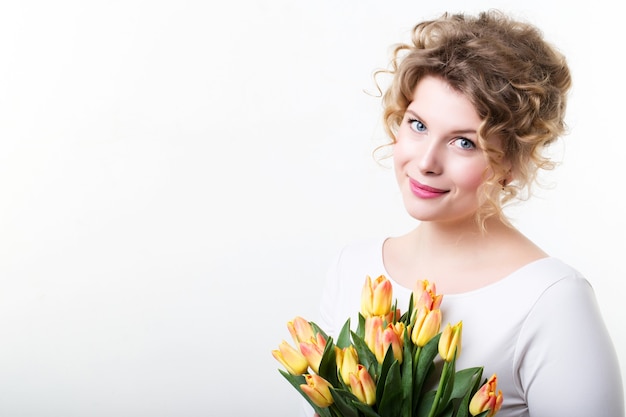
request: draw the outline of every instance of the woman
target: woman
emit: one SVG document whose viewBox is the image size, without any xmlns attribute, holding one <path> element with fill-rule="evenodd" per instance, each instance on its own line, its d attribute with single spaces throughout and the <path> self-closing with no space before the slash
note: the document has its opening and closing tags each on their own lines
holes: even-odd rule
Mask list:
<svg viewBox="0 0 626 417">
<path fill-rule="evenodd" d="M 600 415 L 606 417 L 624 417 L 624 406 L 622 382 L 617 357 L 588 281 L 577 270 L 548 254 L 512 226 L 502 210 L 506 203 L 528 195 L 539 170 L 553 168 L 553 164 L 542 151 L 566 131 L 564 118 L 571 77 L 565 58 L 545 41 L 536 27 L 513 19 L 492 10 L 475 16 L 445 14 L 436 20 L 419 23 L 414 30 L 411 43 L 396 47 L 390 71 L 394 79 L 383 96 L 385 126 L 391 140 L 395 173 L 407 213 L 419 222 L 415 228 L 404 235 L 358 242 L 345 247 L 330 270 L 321 306 L 321 327 L 334 335 L 348 318 L 359 312 L 361 290 L 365 276 L 386 275 L 393 283 L 398 305 L 405 305 L 418 278 L 436 283 L 438 293 L 444 294 L 442 309 L 444 320 L 453 324 L 463 320 L 463 350 L 457 362 L 458 369 L 484 365 L 484 375 L 496 374 L 505 399 L 498 417 L 520 416 L 543 417 Z"/>
</svg>

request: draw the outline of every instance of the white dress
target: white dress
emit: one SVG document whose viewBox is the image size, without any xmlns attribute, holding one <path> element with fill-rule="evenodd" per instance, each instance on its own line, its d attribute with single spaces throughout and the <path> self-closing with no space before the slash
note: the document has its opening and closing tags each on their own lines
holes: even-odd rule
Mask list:
<svg viewBox="0 0 626 417">
<path fill-rule="evenodd" d="M 503 392 L 504 402 L 497 417 L 576 417 L 581 416 L 624 417 L 624 397 L 620 370 L 615 350 L 600 313 L 593 290 L 588 281 L 576 270 L 556 258 L 545 258 L 528 264 L 499 281 L 479 289 L 461 294 L 444 294 L 442 303 L 443 325 L 463 322 L 461 353 L 457 360 L 457 370 L 484 365 L 483 379 L 497 373 L 498 387 Z M 402 312 L 406 310 L 412 289 L 399 286 L 385 270 L 382 256 L 383 238 L 354 242 L 343 249 L 329 271 L 321 303 L 321 320 L 318 324 L 331 335 L 337 334 L 349 316 L 354 329 L 360 307 L 361 290 L 367 275 L 373 278 L 384 275 L 393 282 L 394 296 Z M 305 415 L 313 415 L 307 403 Z"/>
</svg>

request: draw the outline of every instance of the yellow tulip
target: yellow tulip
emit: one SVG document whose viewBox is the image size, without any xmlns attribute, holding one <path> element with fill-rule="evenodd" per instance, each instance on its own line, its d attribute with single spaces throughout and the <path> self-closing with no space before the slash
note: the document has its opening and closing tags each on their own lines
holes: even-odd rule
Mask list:
<svg viewBox="0 0 626 417">
<path fill-rule="evenodd" d="M 296 349 L 283 340 L 283 341 L 279 346 L 278 350 L 273 350 L 272 353 L 273 357 L 279 361 L 291 375 L 302 375 L 308 368 L 309 364 L 307 359 Z"/>
<path fill-rule="evenodd" d="M 503 396 L 500 390 L 496 395 L 497 383 L 497 378 L 495 373 L 489 379 L 475 394 L 469 404 L 469 410 L 473 417 L 485 411 L 490 410 L 486 417 L 492 417 L 500 410 L 503 400 Z"/>
<path fill-rule="evenodd" d="M 454 326 L 452 326 L 448 323 L 441 335 L 438 346 L 440 356 L 447 362 L 451 362 L 455 355 L 455 351 L 457 357 L 461 354 L 461 349 L 462 321 L 460 321 Z"/>
<path fill-rule="evenodd" d="M 323 378 L 315 374 L 306 374 L 305 377 L 306 384 L 301 384 L 300 387 L 305 394 L 319 407 L 327 407 L 334 403 L 334 400 L 330 391 L 331 384 Z"/>
<path fill-rule="evenodd" d="M 319 332 L 316 337 L 312 338 L 307 342 L 301 342 L 299 346 L 302 354 L 307 360 L 309 365 L 314 372 L 318 373 L 320 364 L 326 344 L 326 341 Z"/>
<path fill-rule="evenodd" d="M 391 311 L 392 299 L 392 284 L 385 276 L 381 275 L 373 281 L 370 276 L 366 276 L 366 281 L 363 287 L 361 297 L 361 313 L 364 317 L 377 316 L 385 316 Z"/>
<path fill-rule="evenodd" d="M 376 386 L 371 376 L 367 370 L 363 365 L 358 365 L 357 373 L 350 373 L 350 387 L 351 391 L 360 401 L 369 405 L 374 405 L 376 398 Z"/>
<path fill-rule="evenodd" d="M 308 341 L 315 336 L 314 330 L 311 324 L 305 319 L 301 317 L 297 316 L 293 320 L 288 322 L 287 325 L 289 331 L 296 345 L 304 341 Z"/>
<path fill-rule="evenodd" d="M 392 348 L 393 354 L 395 359 L 400 363 L 402 363 L 403 359 L 404 335 L 405 331 L 405 326 L 403 322 L 398 322 L 395 324 L 389 323 L 383 332 L 382 337 L 383 351 L 385 355 L 390 345 Z M 379 362 L 383 362 L 380 359 Z"/>
<path fill-rule="evenodd" d="M 423 347 L 434 337 L 439 333 L 442 319 L 442 314 L 440 309 L 430 310 L 425 306 L 417 310 L 414 324 L 411 333 L 411 339 L 416 346 Z"/>
<path fill-rule="evenodd" d="M 423 307 L 427 307 L 429 310 L 434 310 L 439 308 L 441 304 L 443 298 L 443 294 L 436 294 L 436 287 L 435 283 L 432 283 L 427 280 L 419 280 L 416 284 L 413 292 L 414 304 L 414 308 L 418 310 Z"/>
<path fill-rule="evenodd" d="M 335 346 L 337 368 L 342 379 L 343 379 L 344 383 L 349 384 L 350 379 L 349 377 L 350 373 L 354 373 L 357 372 L 358 366 L 358 354 L 354 346 L 351 345 L 343 349 Z"/>
</svg>

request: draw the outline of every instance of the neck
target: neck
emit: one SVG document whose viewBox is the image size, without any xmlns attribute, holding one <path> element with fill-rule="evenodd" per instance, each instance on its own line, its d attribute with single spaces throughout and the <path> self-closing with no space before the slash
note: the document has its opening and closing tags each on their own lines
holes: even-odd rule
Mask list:
<svg viewBox="0 0 626 417">
<path fill-rule="evenodd" d="M 417 244 L 421 246 L 421 250 L 439 250 L 443 247 L 448 248 L 471 247 L 491 241 L 493 237 L 504 233 L 509 233 L 515 230 L 505 224 L 500 220 L 496 218 L 491 218 L 487 219 L 484 230 L 473 218 L 454 223 L 426 222 L 421 223 L 412 233 Z"/>
</svg>

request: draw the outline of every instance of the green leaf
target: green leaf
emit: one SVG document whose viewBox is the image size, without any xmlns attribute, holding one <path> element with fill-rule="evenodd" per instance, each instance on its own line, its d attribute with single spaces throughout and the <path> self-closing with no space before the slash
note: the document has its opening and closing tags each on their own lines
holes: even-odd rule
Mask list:
<svg viewBox="0 0 626 417">
<path fill-rule="evenodd" d="M 411 349 L 410 337 L 407 332 L 404 339 L 403 361 L 401 365 L 401 388 L 404 406 L 403 405 L 402 414 L 398 417 L 411 417 L 414 404 L 419 398 L 413 398 L 413 355 Z"/>
<path fill-rule="evenodd" d="M 304 393 L 300 387 L 301 384 L 306 384 L 306 380 L 304 375 L 293 375 L 279 368 L 279 371 L 291 384 L 307 401 L 312 407 L 315 411 L 321 417 L 333 417 L 329 409 L 327 408 L 323 408 L 318 406 Z"/>
<path fill-rule="evenodd" d="M 353 344 L 357 352 L 359 358 L 359 362 L 366 368 L 376 382 L 379 374 L 378 369 L 378 363 L 376 358 L 373 352 L 369 348 L 363 339 L 363 338 L 354 332 L 352 332 L 352 336 Z"/>
<path fill-rule="evenodd" d="M 324 336 L 324 339 L 328 340 L 329 337 L 328 336 L 324 330 L 317 325 L 317 324 L 313 322 L 309 322 L 311 325 L 313 329 L 315 334 L 320 333 Z"/>
<path fill-rule="evenodd" d="M 422 377 L 422 383 L 427 373 L 428 369 L 433 362 L 438 353 L 438 345 L 441 334 L 441 332 L 434 337 L 422 348 L 417 365 L 417 372 L 418 376 Z"/>
<path fill-rule="evenodd" d="M 335 389 L 331 387 L 330 390 L 332 395 L 335 402 L 334 404 L 340 412 L 342 417 L 359 417 L 358 409 L 354 405 L 354 401 L 359 402 L 358 398 L 350 392 L 346 390 Z"/>
<path fill-rule="evenodd" d="M 473 396 L 478 390 L 481 384 L 481 381 L 483 369 L 481 366 L 477 368 L 470 368 L 457 372 L 457 375 L 465 373 L 470 374 L 469 380 L 472 380 L 472 377 L 475 377 L 470 387 L 465 394 L 458 407 L 458 412 L 457 417 L 469 417 L 469 404 Z M 471 373 L 472 370 L 475 370 L 475 373 Z M 461 379 L 465 378 L 464 374 Z"/>
<path fill-rule="evenodd" d="M 354 403 L 354 406 L 366 416 L 364 417 L 381 417 L 381 415 L 379 414 L 370 406 L 361 402 L 356 402 L 358 403 Z"/>
<path fill-rule="evenodd" d="M 434 337 L 423 347 L 416 350 L 419 354 L 417 361 L 414 361 L 413 365 L 415 370 L 414 375 L 413 397 L 414 401 L 413 408 L 416 409 L 418 405 L 418 401 L 414 400 L 420 398 L 422 394 L 424 382 L 429 374 L 435 369 L 434 360 L 438 353 L 438 343 L 441 336 L 441 332 Z"/>
<path fill-rule="evenodd" d="M 302 384 L 306 384 L 306 380 L 304 376 L 305 375 L 293 375 L 279 368 L 279 372 L 302 394 L 306 397 L 309 398 L 302 391 L 300 388 L 301 383 Z"/>
<path fill-rule="evenodd" d="M 475 367 L 461 370 L 456 373 L 454 381 L 454 387 L 451 394 L 451 398 L 456 399 L 464 397 L 468 392 L 475 392 L 474 387 L 478 387 L 478 383 L 482 377 L 483 367 Z"/>
<path fill-rule="evenodd" d="M 400 388 L 401 375 L 400 374 L 400 366 L 398 361 L 394 360 L 385 375 L 381 381 L 384 381 L 384 384 L 379 384 L 377 388 L 377 395 L 381 385 L 383 386 L 382 394 L 378 402 L 378 413 L 383 417 L 396 417 L 400 415 L 403 407 L 403 398 L 402 391 Z"/>
<path fill-rule="evenodd" d="M 428 416 L 434 400 L 436 392 L 433 390 L 426 392 L 417 405 L 415 414 L 413 415 L 416 417 L 426 417 Z"/>
<path fill-rule="evenodd" d="M 386 353 L 382 363 L 380 367 L 380 372 L 377 381 L 377 387 L 376 398 L 380 400 L 383 396 L 383 394 L 385 387 L 385 380 L 386 382 L 388 372 L 395 360 L 392 350 L 391 346 L 389 346 Z M 377 402 L 380 403 L 380 401 Z"/>
<path fill-rule="evenodd" d="M 329 382 L 333 386 L 339 386 L 340 384 L 337 370 L 336 357 L 336 353 L 334 347 L 333 339 L 329 337 L 327 340 L 326 344 L 320 363 L 318 370 L 318 374 Z"/>
<path fill-rule="evenodd" d="M 358 319 L 358 323 L 356 332 L 361 339 L 363 339 L 365 334 L 365 317 L 360 313 L 359 312 Z"/>
<path fill-rule="evenodd" d="M 401 317 L 400 320 L 402 322 L 407 326 L 411 325 L 410 324 L 413 312 L 414 303 L 413 302 L 414 297 L 413 293 L 411 293 L 407 310 L 405 312 Z"/>
<path fill-rule="evenodd" d="M 350 346 L 351 344 L 350 318 L 348 318 L 341 330 L 339 335 L 337 339 L 336 345 L 342 349 Z"/>
<path fill-rule="evenodd" d="M 453 417 L 455 409 L 455 408 L 452 402 L 451 402 L 447 404 L 447 406 L 434 416 L 441 417 Z"/>
</svg>

